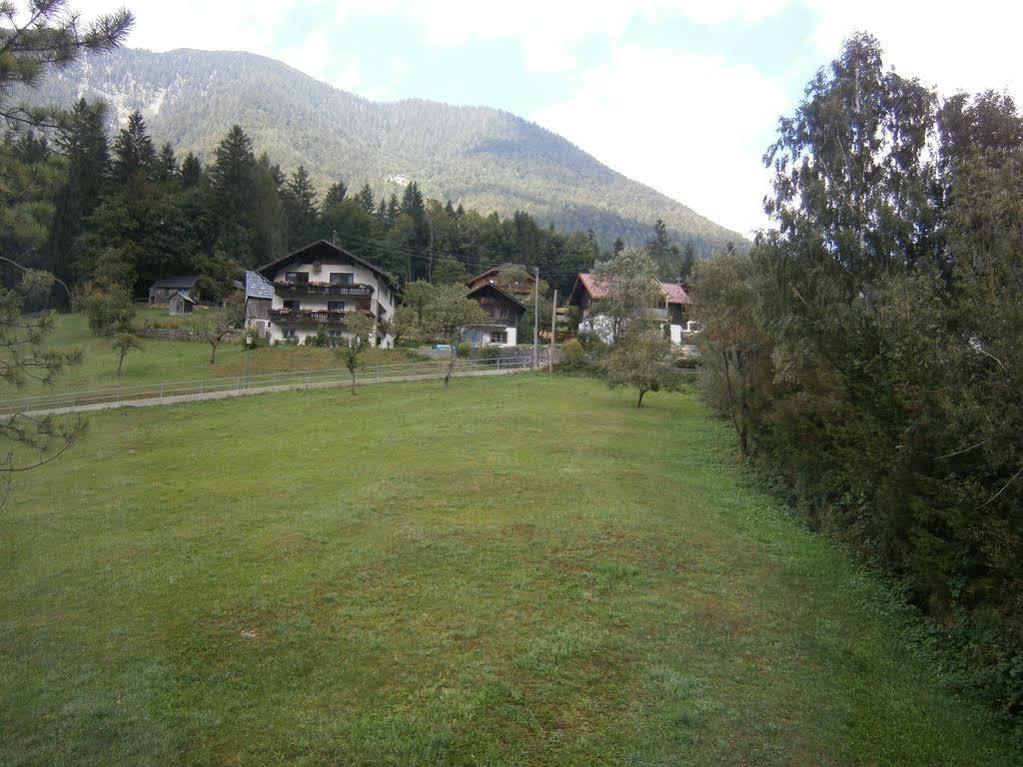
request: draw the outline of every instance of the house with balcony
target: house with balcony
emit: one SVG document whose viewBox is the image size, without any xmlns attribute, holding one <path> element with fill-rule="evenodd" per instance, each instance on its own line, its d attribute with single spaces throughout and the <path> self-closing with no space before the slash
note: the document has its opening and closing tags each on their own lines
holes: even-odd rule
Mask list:
<svg viewBox="0 0 1023 767">
<path fill-rule="evenodd" d="M 691 351 L 691 335 L 696 329 L 694 323 L 688 319 L 688 308 L 691 302 L 691 298 L 685 285 L 669 282 L 660 282 L 660 290 L 657 305 L 648 308 L 643 318 L 667 328 L 672 342 L 686 351 Z M 609 342 L 613 336 L 610 320 L 599 311 L 599 301 L 607 295 L 607 287 L 591 273 L 579 273 L 567 303 L 578 308 L 580 317 L 579 330 L 597 333 L 604 341 Z"/>
<path fill-rule="evenodd" d="M 388 348 L 393 346 L 394 338 L 387 331 L 386 324 L 392 320 L 397 296 L 396 286 L 389 274 L 375 265 L 326 240 L 319 240 L 246 274 L 245 282 L 246 304 L 246 325 L 273 343 L 304 343 L 323 327 L 328 335 L 339 340 L 346 336 L 346 322 L 356 313 L 363 313 L 375 320 L 378 328 L 370 340 L 373 345 Z"/>
</svg>

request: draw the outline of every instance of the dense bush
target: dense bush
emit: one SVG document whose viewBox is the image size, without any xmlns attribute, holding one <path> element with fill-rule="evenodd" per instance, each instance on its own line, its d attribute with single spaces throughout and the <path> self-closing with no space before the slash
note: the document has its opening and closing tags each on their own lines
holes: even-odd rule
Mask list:
<svg viewBox="0 0 1023 767">
<path fill-rule="evenodd" d="M 89 293 L 85 301 L 86 312 L 90 329 L 96 335 L 105 336 L 129 329 L 136 313 L 136 309 L 129 290 L 119 285 L 112 285 L 101 289 L 95 290 Z"/>
<path fill-rule="evenodd" d="M 768 154 L 777 177 L 767 208 L 777 226 L 761 236 L 750 254 L 728 253 L 699 266 L 695 279 L 696 317 L 703 322 L 703 384 L 709 400 L 732 422 L 742 453 L 785 487 L 791 501 L 814 527 L 834 532 L 904 585 L 911 600 L 931 615 L 959 648 L 957 681 L 982 693 L 1018 723 L 1023 716 L 1023 444 L 1023 216 L 1023 123 L 1010 99 L 992 94 L 941 100 L 920 85 L 883 69 L 876 41 L 864 36 L 852 39 L 829 73 L 814 80 L 795 116 L 782 122 L 780 139 Z"/>
<path fill-rule="evenodd" d="M 456 343 L 455 348 L 457 357 L 462 358 L 467 358 L 471 356 L 472 352 L 472 345 L 468 342 L 463 341 Z"/>
</svg>

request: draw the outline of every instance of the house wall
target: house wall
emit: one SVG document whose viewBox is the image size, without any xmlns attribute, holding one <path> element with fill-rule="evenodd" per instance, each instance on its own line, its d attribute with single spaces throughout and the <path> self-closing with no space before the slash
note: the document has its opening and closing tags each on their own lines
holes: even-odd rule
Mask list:
<svg viewBox="0 0 1023 767">
<path fill-rule="evenodd" d="M 270 282 L 283 282 L 289 272 L 308 272 L 310 282 L 329 282 L 331 273 L 352 273 L 354 283 L 368 285 L 374 289 L 370 302 L 370 309 L 375 316 L 388 320 L 393 318 L 395 298 L 393 291 L 370 270 L 362 265 L 320 261 L 318 270 L 312 262 L 293 264 L 281 269 L 271 278 Z M 276 292 L 269 307 L 276 310 L 283 309 L 285 300 L 299 300 L 301 309 L 328 310 L 328 302 L 343 301 L 348 311 L 366 300 L 355 296 L 307 296 L 285 297 Z M 316 335 L 317 325 L 293 325 L 299 343 L 304 343 L 305 339 Z M 268 337 L 272 343 L 285 341 L 284 328 L 275 322 L 269 322 Z M 393 335 L 386 335 L 379 344 L 382 348 L 392 348 L 394 343 Z"/>
<path fill-rule="evenodd" d="M 468 327 L 462 330 L 462 340 L 469 343 L 475 348 L 488 345 L 508 347 L 517 345 L 517 329 L 514 325 L 502 329 L 507 333 L 507 342 L 503 343 L 496 343 L 491 341 L 491 332 L 499 328 L 489 327 Z"/>
</svg>

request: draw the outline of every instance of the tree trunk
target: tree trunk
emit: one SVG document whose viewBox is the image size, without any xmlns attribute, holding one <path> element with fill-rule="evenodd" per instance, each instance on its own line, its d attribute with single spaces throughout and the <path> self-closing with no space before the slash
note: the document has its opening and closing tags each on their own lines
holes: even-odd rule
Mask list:
<svg viewBox="0 0 1023 767">
<path fill-rule="evenodd" d="M 457 357 L 457 352 L 454 346 L 452 346 L 451 356 L 444 380 L 444 385 L 448 386 L 450 380 L 453 374 L 454 367 Z"/>
<path fill-rule="evenodd" d="M 354 368 L 350 368 L 351 382 L 351 392 L 352 396 L 356 396 L 356 372 Z"/>
<path fill-rule="evenodd" d="M 639 395 L 637 403 L 637 409 L 641 407 L 644 396 L 647 390 L 644 388 L 639 388 Z"/>
<path fill-rule="evenodd" d="M 117 370 L 117 375 L 120 376 L 122 375 L 122 371 L 125 355 L 123 354 L 119 357 L 119 362 Z"/>
<path fill-rule="evenodd" d="M 216 353 L 217 345 L 211 342 L 211 350 L 210 365 L 215 367 L 215 357 Z"/>
</svg>

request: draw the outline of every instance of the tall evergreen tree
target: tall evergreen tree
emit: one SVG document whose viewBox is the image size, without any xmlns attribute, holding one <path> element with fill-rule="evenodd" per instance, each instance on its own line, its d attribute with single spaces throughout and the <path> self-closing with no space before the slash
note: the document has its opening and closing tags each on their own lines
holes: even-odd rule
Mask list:
<svg viewBox="0 0 1023 767">
<path fill-rule="evenodd" d="M 103 187 L 107 181 L 110 168 L 109 146 L 105 127 L 106 107 L 103 102 L 89 103 L 81 97 L 73 107 L 63 128 L 58 134 L 58 142 L 67 160 L 67 180 L 55 200 L 56 209 L 48 246 L 48 268 L 65 283 L 72 280 L 72 252 L 75 240 L 81 235 L 85 218 L 92 214 L 101 201 Z"/>
<path fill-rule="evenodd" d="M 150 179 L 155 179 L 158 173 L 158 166 L 156 149 L 149 135 L 141 112 L 135 111 L 129 117 L 127 126 L 120 131 L 114 144 L 113 153 L 112 177 L 115 182 L 123 184 L 137 174 Z"/>
<path fill-rule="evenodd" d="M 181 164 L 179 175 L 181 184 L 184 189 L 188 189 L 199 185 L 202 179 L 203 170 L 200 162 L 194 153 L 189 152 L 185 157 Z"/>
<path fill-rule="evenodd" d="M 347 194 L 347 188 L 343 181 L 337 181 L 330 186 L 323 200 L 322 209 L 325 212 L 344 201 Z"/>
<path fill-rule="evenodd" d="M 162 147 L 156 163 L 156 168 L 155 177 L 157 181 L 164 182 L 170 181 L 176 179 L 178 175 L 178 170 L 177 161 L 174 150 L 170 142 L 166 142 Z"/>
<path fill-rule="evenodd" d="M 216 149 L 214 162 L 209 168 L 210 187 L 209 194 L 211 214 L 216 218 L 217 241 L 221 250 L 244 265 L 252 265 L 256 263 L 255 233 L 257 221 L 257 206 L 253 196 L 256 177 L 256 163 L 251 140 L 238 124 L 232 127 Z"/>
<path fill-rule="evenodd" d="M 316 194 L 305 168 L 301 165 L 286 182 L 282 195 L 287 233 L 288 248 L 293 249 L 316 239 L 319 232 L 316 198 Z"/>
<path fill-rule="evenodd" d="M 376 208 L 375 199 L 372 190 L 368 182 L 366 182 L 357 195 L 357 200 L 365 212 L 372 214 Z"/>
</svg>

